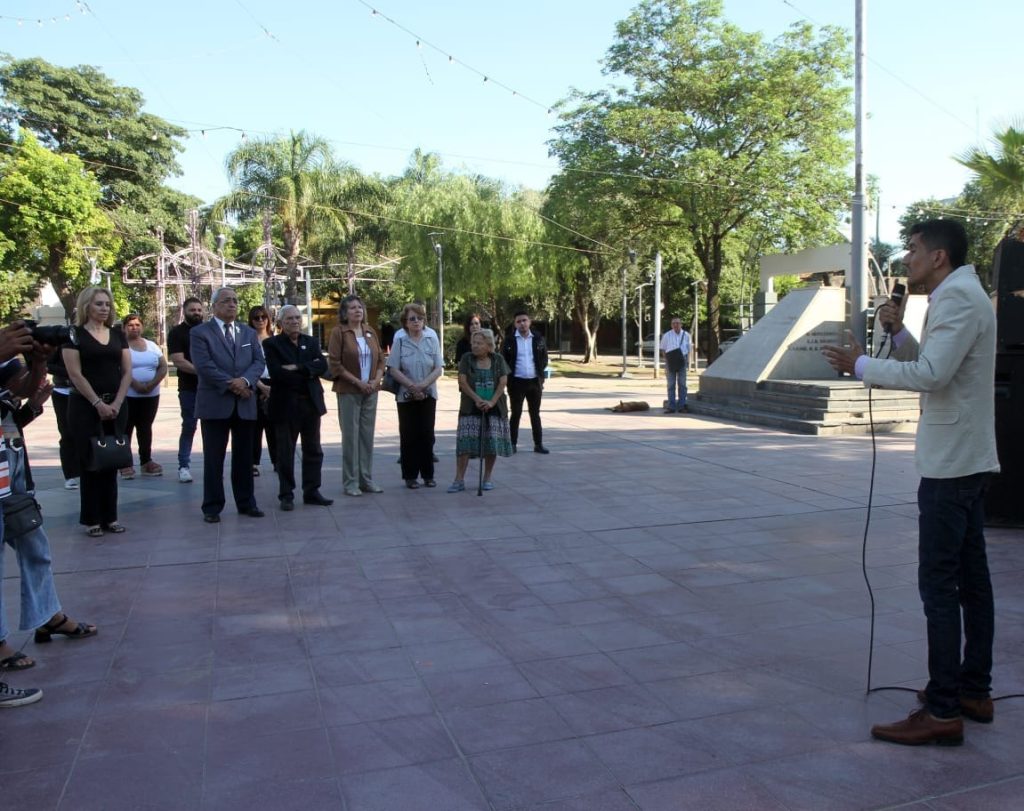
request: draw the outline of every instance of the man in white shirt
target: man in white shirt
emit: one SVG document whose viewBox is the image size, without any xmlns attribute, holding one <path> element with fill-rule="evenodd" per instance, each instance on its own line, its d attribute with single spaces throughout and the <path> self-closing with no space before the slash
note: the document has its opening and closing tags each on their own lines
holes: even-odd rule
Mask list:
<svg viewBox="0 0 1024 811">
<path fill-rule="evenodd" d="M 671 329 L 664 334 L 661 340 L 660 349 L 665 360 L 668 399 L 664 413 L 684 412 L 688 410 L 686 403 L 687 393 L 687 364 L 691 348 L 690 336 L 682 327 L 681 319 L 677 317 L 671 320 Z"/>
<path fill-rule="evenodd" d="M 510 422 L 510 436 L 514 453 L 517 447 L 518 434 L 524 400 L 528 405 L 535 453 L 548 454 L 548 449 L 543 445 L 540 408 L 545 370 L 548 364 L 548 352 L 543 336 L 532 331 L 530 315 L 521 309 L 514 316 L 515 331 L 504 341 L 502 352 L 511 371 L 508 386 L 511 407 Z"/>
</svg>

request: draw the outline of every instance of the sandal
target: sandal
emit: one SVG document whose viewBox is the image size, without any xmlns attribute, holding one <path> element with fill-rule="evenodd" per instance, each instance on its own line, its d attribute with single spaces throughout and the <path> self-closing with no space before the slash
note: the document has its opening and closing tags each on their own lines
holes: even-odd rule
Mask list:
<svg viewBox="0 0 1024 811">
<path fill-rule="evenodd" d="M 68 618 L 66 614 L 62 613 L 56 622 L 52 621 L 47 623 L 41 628 L 36 629 L 34 637 L 35 643 L 40 644 L 52 641 L 52 635 L 61 635 L 71 639 L 81 639 L 94 636 L 99 632 L 96 626 L 81 622 L 75 623 L 75 627 L 70 630 L 60 630 L 73 621 Z"/>
<path fill-rule="evenodd" d="M 103 528 L 105 531 L 110 532 L 116 534 L 124 533 L 126 531 L 126 527 L 122 525 L 115 521 L 104 525 Z"/>
<path fill-rule="evenodd" d="M 93 538 L 100 537 L 104 534 L 101 525 L 94 525 L 89 527 L 86 531 L 86 535 Z"/>
<path fill-rule="evenodd" d="M 35 666 L 35 661 L 19 650 L 11 656 L 0 660 L 0 671 L 15 671 L 26 670 Z"/>
<path fill-rule="evenodd" d="M 123 480 L 132 480 L 135 476 L 135 472 L 134 467 L 127 467 L 120 470 L 120 475 Z"/>
</svg>

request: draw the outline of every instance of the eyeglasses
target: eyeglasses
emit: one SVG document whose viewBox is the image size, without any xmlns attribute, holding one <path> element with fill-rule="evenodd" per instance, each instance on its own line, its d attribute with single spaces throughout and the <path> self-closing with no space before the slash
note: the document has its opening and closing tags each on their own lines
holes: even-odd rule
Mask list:
<svg viewBox="0 0 1024 811">
<path fill-rule="evenodd" d="M 269 320 L 269 316 L 265 315 L 255 315 L 251 318 L 254 320 L 260 321 Z"/>
<path fill-rule="evenodd" d="M 406 318 L 407 321 L 414 322 L 419 322 L 424 320 L 423 317 L 416 315 L 408 315 Z"/>
</svg>

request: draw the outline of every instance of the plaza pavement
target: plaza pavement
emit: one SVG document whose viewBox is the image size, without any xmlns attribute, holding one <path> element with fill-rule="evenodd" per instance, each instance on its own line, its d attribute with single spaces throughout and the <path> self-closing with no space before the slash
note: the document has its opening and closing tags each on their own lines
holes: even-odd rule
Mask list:
<svg viewBox="0 0 1024 811">
<path fill-rule="evenodd" d="M 859 567 L 872 446 L 868 437 L 817 438 L 662 413 L 660 382 L 554 378 L 546 389 L 542 413 L 550 456 L 533 455 L 526 421 L 519 455 L 497 461 L 494 492 L 449 494 L 457 395 L 451 379 L 442 382 L 438 418 L 438 489 L 409 491 L 399 477 L 395 404 L 381 396 L 374 475 L 386 492 L 350 499 L 340 495 L 340 440 L 333 403 L 324 423 L 324 491 L 336 504 L 281 513 L 266 455 L 256 490 L 265 519 L 242 518 L 229 508 L 218 526 L 201 522 L 201 443 L 197 438 L 193 485 L 176 482 L 177 401 L 173 387 L 163 389 L 154 453 L 166 475 L 120 484 L 120 517 L 130 531 L 88 540 L 77 523 L 78 493 L 63 490 L 50 410 L 27 432 L 62 598 L 69 613 L 100 625 L 98 638 L 34 645 L 28 632 L 11 634 L 39 663 L 34 670 L 2 677 L 13 685 L 43 687 L 41 703 L 0 713 L 0 791 L 5 809 L 218 809 L 636 811 L 739 809 L 1018 809 L 1024 806 L 1024 699 L 1002 700 L 990 727 L 967 722 L 962 748 L 903 748 L 870 740 L 870 724 L 900 718 L 916 705 L 910 692 L 866 692 L 870 605 Z M 916 514 L 911 435 L 880 437 L 875 502 L 866 555 L 877 608 L 872 685 L 924 686 L 926 673 L 924 623 L 915 584 Z M 1024 692 L 1024 532 L 994 529 L 988 535 L 997 602 L 995 693 Z M 18 579 L 9 550 L 4 587 L 10 624 L 16 627 Z M 647 399 L 655 409 L 621 416 L 604 410 L 621 399 Z"/>
</svg>

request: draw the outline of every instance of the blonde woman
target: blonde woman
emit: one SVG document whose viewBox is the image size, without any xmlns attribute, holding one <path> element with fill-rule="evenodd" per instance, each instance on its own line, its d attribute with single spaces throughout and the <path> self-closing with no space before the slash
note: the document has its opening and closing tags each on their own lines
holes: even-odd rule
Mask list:
<svg viewBox="0 0 1024 811">
<path fill-rule="evenodd" d="M 348 295 L 339 304 L 339 323 L 331 332 L 328 345 L 328 368 L 337 398 L 339 419 L 342 436 L 342 460 L 343 492 L 349 496 L 359 496 L 363 493 L 379 493 L 383 491 L 372 479 L 372 470 L 375 423 L 378 395 L 384 371 L 384 357 L 376 332 L 365 323 L 365 305 L 357 295 Z"/>
<path fill-rule="evenodd" d="M 121 331 L 112 329 L 114 318 L 112 298 L 107 289 L 89 286 L 79 294 L 77 301 L 77 327 L 75 341 L 62 349 L 62 356 L 74 390 L 68 402 L 68 420 L 75 443 L 81 469 L 80 494 L 80 522 L 87 527 L 87 536 L 100 537 L 106 532 L 122 533 L 126 528 L 117 521 L 118 486 L 116 470 L 89 471 L 91 453 L 89 439 L 102 431 L 107 434 L 124 434 L 128 415 L 124 402 L 132 380 L 132 357 L 125 336 Z"/>
</svg>

